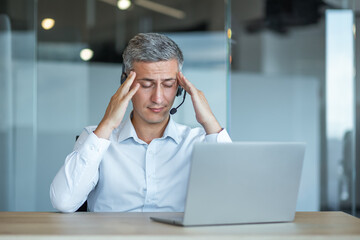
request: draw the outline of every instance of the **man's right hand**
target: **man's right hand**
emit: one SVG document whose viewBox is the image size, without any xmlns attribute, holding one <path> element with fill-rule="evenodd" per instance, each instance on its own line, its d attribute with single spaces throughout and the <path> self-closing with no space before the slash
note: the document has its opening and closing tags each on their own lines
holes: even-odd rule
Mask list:
<svg viewBox="0 0 360 240">
<path fill-rule="evenodd" d="M 130 100 L 135 95 L 140 86 L 138 82 L 132 89 L 131 87 L 133 83 L 136 76 L 135 72 L 131 71 L 128 77 L 124 83 L 120 86 L 116 92 L 112 97 L 109 103 L 103 118 L 94 132 L 97 137 L 102 138 L 109 139 L 110 136 L 113 130 L 119 126 L 124 116 Z"/>
</svg>

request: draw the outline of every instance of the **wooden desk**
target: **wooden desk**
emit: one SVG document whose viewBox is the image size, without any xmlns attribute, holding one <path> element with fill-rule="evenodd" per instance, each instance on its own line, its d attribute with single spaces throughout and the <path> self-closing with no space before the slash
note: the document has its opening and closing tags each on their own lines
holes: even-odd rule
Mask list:
<svg viewBox="0 0 360 240">
<path fill-rule="evenodd" d="M 360 220 L 350 215 L 340 212 L 298 212 L 294 222 L 288 223 L 250 224 L 239 225 L 195 227 L 180 227 L 154 222 L 148 218 L 155 215 L 163 216 L 168 213 L 89 213 L 83 212 L 67 214 L 43 212 L 0 212 L 0 239 L 105 239 L 148 239 L 201 239 L 205 240 L 220 239 L 325 239 L 356 239 L 360 240 Z"/>
</svg>

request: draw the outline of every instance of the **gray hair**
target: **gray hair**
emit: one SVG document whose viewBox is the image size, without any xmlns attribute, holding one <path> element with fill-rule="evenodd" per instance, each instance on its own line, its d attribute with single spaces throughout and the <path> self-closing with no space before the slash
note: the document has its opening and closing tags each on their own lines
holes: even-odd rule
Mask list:
<svg viewBox="0 0 360 240">
<path fill-rule="evenodd" d="M 183 63 L 183 56 L 182 52 L 177 44 L 172 40 L 168 37 L 164 35 L 156 33 L 139 33 L 134 37 L 130 40 L 123 54 L 123 59 L 124 69 L 126 73 L 133 69 L 133 62 L 151 62 L 166 61 L 176 59 L 178 63 L 178 69 L 181 70 Z"/>
</svg>

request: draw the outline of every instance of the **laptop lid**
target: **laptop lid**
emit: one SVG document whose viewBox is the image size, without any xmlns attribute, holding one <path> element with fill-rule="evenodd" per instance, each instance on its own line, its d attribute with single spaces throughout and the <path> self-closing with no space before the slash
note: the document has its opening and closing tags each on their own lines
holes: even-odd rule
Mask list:
<svg viewBox="0 0 360 240">
<path fill-rule="evenodd" d="M 236 142 L 234 143 L 198 143 L 194 145 L 185 209 L 183 225 L 200 225 L 223 224 L 277 222 L 294 221 L 298 193 L 305 149 L 305 143 L 250 143 Z"/>
</svg>

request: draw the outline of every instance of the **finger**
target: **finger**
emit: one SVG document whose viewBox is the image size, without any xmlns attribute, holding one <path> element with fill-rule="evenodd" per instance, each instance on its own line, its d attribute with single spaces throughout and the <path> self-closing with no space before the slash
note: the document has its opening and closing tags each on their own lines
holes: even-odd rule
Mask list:
<svg viewBox="0 0 360 240">
<path fill-rule="evenodd" d="M 135 94 L 138 90 L 140 86 L 139 82 L 138 84 L 137 82 L 136 85 L 131 89 L 130 90 L 127 94 L 125 98 L 126 98 L 127 101 L 130 101 L 131 99 Z"/>
<path fill-rule="evenodd" d="M 177 77 L 179 83 L 181 87 L 183 87 L 186 91 L 186 85 L 183 79 L 183 74 L 182 76 L 181 72 L 178 72 Z"/>
<path fill-rule="evenodd" d="M 178 79 L 180 86 L 184 88 L 186 92 L 189 92 L 187 93 L 191 94 L 191 90 L 190 87 L 191 89 L 190 83 L 180 71 L 178 74 Z"/>
<path fill-rule="evenodd" d="M 197 90 L 195 86 L 180 72 L 179 71 L 178 77 L 180 85 L 185 89 L 185 91 L 191 95 L 195 92 L 197 92 L 194 90 Z"/>
<path fill-rule="evenodd" d="M 190 90 L 195 89 L 197 88 L 181 73 L 182 80 L 184 81 L 185 85 L 187 85 L 189 89 L 192 89 Z"/>
<path fill-rule="evenodd" d="M 133 71 L 131 71 L 129 75 L 125 81 L 120 87 L 119 89 L 122 88 L 120 89 L 124 89 L 125 92 L 128 92 L 135 79 L 136 75 L 137 74 Z"/>
<path fill-rule="evenodd" d="M 124 85 L 126 87 L 130 88 L 136 77 L 136 72 L 132 71 L 131 71 L 127 79 L 125 80 Z"/>
</svg>

